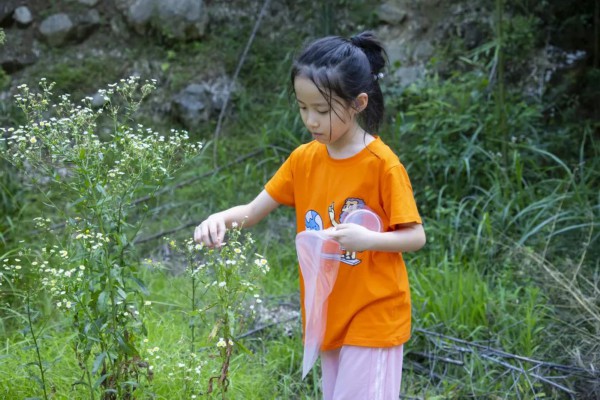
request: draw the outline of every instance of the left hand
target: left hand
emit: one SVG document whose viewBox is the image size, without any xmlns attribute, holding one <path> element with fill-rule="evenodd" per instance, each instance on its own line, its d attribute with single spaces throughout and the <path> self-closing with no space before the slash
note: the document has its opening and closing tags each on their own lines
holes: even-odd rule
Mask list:
<svg viewBox="0 0 600 400">
<path fill-rule="evenodd" d="M 372 231 L 360 225 L 352 223 L 345 224 L 339 224 L 333 229 L 325 230 L 331 238 L 337 241 L 344 250 L 352 252 L 368 250 L 370 248 L 373 237 L 377 232 Z"/>
</svg>

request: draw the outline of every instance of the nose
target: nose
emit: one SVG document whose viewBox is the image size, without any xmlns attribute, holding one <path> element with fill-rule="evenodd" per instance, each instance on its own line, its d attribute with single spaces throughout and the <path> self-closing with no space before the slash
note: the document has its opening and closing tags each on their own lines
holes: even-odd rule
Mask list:
<svg viewBox="0 0 600 400">
<path fill-rule="evenodd" d="M 306 125 L 312 128 L 314 128 L 318 127 L 318 121 L 317 117 L 314 112 L 311 112 L 309 111 L 306 118 Z"/>
</svg>

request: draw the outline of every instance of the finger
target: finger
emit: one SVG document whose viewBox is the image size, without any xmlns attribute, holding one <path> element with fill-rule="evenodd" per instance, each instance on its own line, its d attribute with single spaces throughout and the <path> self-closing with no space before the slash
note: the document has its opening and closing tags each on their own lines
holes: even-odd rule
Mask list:
<svg viewBox="0 0 600 400">
<path fill-rule="evenodd" d="M 219 221 L 216 225 L 215 230 L 215 236 L 213 237 L 214 241 L 214 244 L 219 247 L 222 243 L 223 242 L 226 230 L 226 227 L 224 223 Z"/>
<path fill-rule="evenodd" d="M 207 237 L 209 241 L 211 246 L 218 244 L 218 237 L 217 226 L 213 224 L 208 228 L 208 233 Z"/>
<path fill-rule="evenodd" d="M 211 239 L 210 232 L 210 225 L 211 224 L 206 221 L 205 221 L 201 224 L 200 228 L 201 230 L 201 234 L 202 242 L 208 247 L 214 247 L 214 245 Z"/>
<path fill-rule="evenodd" d="M 333 239 L 337 239 L 339 236 L 339 234 L 337 233 L 335 228 L 331 228 L 333 229 L 327 229 L 323 231 L 322 232 L 329 237 Z"/>
<path fill-rule="evenodd" d="M 194 242 L 198 243 L 198 244 L 202 243 L 202 237 L 201 232 L 200 225 L 199 225 L 195 227 L 194 234 L 193 233 Z"/>
<path fill-rule="evenodd" d="M 350 228 L 350 225 L 352 224 L 338 224 L 335 228 L 335 230 L 344 230 Z"/>
</svg>

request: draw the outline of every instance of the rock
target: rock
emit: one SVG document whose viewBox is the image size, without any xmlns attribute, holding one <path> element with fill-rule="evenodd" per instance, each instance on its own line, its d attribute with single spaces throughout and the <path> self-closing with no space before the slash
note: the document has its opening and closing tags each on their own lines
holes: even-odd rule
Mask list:
<svg viewBox="0 0 600 400">
<path fill-rule="evenodd" d="M 26 30 L 10 30 L 6 32 L 7 40 L 5 44 L 0 47 L 0 66 L 6 73 L 11 74 L 37 62 L 38 56 L 36 53 L 32 44 L 31 35 L 28 35 Z"/>
<path fill-rule="evenodd" d="M 216 114 L 223 108 L 225 101 L 230 95 L 232 90 L 230 81 L 226 78 L 220 78 L 211 82 L 195 83 L 189 85 L 175 96 L 172 101 L 172 114 L 189 130 L 196 128 L 200 123 L 208 121 L 210 117 Z"/>
<path fill-rule="evenodd" d="M 185 40 L 196 39 L 204 36 L 207 23 L 207 13 L 202 0 L 173 0 L 169 1 L 155 0 L 135 0 L 128 8 L 126 14 L 127 20 L 135 31 L 141 34 L 146 34 L 149 28 L 153 28 L 166 37 Z"/>
<path fill-rule="evenodd" d="M 230 80 L 224 77 L 218 79 L 211 83 L 205 83 L 206 88 L 211 95 L 211 102 L 212 106 L 215 110 L 220 111 L 223 107 L 227 99 L 231 97 L 231 93 L 237 90 L 236 86 L 232 84 Z"/>
<path fill-rule="evenodd" d="M 52 46 L 61 46 L 67 41 L 73 29 L 74 25 L 70 17 L 64 13 L 58 13 L 50 16 L 43 20 L 39 27 L 39 31 L 45 41 Z"/>
<path fill-rule="evenodd" d="M 4 26 L 6 23 L 10 22 L 10 18 L 13 14 L 15 9 L 17 8 L 17 4 L 13 1 L 8 0 L 10 1 L 1 1 L 0 4 L 0 26 Z"/>
<path fill-rule="evenodd" d="M 96 6 L 98 4 L 99 0 L 78 0 L 79 3 L 87 6 L 92 7 Z"/>
<path fill-rule="evenodd" d="M 434 55 L 435 49 L 432 43 L 428 41 L 422 41 L 417 43 L 413 52 L 413 59 L 417 61 L 427 61 Z"/>
<path fill-rule="evenodd" d="M 64 13 L 54 14 L 47 18 L 40 24 L 39 31 L 44 41 L 53 46 L 60 46 L 70 42 L 80 43 L 89 37 L 100 25 L 100 15 L 98 11 L 94 9 L 90 9 L 85 12 L 80 14 L 76 14 L 72 17 Z"/>
<path fill-rule="evenodd" d="M 38 58 L 34 53 L 30 51 L 25 53 L 23 52 L 9 52 L 5 53 L 2 51 L 0 51 L 0 66 L 6 73 L 11 74 L 37 62 Z"/>
<path fill-rule="evenodd" d="M 114 15 L 110 20 L 110 27 L 112 32 L 119 37 L 123 39 L 129 39 L 130 35 L 130 31 L 129 31 L 126 23 L 121 15 Z"/>
<path fill-rule="evenodd" d="M 396 1 L 388 1 L 388 2 L 381 4 L 377 10 L 377 15 L 381 21 L 391 25 L 396 25 L 400 24 L 405 21 L 405 20 L 409 14 L 409 10 L 400 2 Z"/>
<path fill-rule="evenodd" d="M 20 6 L 15 9 L 13 16 L 13 18 L 17 23 L 18 24 L 22 26 L 26 26 L 30 24 L 33 20 L 33 17 L 31 12 L 28 7 L 24 6 Z"/>
<path fill-rule="evenodd" d="M 83 41 L 89 37 L 100 25 L 100 15 L 98 11 L 94 9 L 91 9 L 84 13 L 74 17 L 74 23 L 75 27 L 72 32 L 69 36 L 69 39 L 72 39 L 79 43 Z"/>
<path fill-rule="evenodd" d="M 105 95 L 99 92 L 96 92 L 92 97 L 91 104 L 92 108 L 96 108 L 94 109 L 100 108 L 103 106 L 107 103 L 108 99 Z"/>
<path fill-rule="evenodd" d="M 401 87 L 405 87 L 421 79 L 425 76 L 426 71 L 424 65 L 413 65 L 411 66 L 398 68 L 394 73 L 395 78 L 397 79 Z"/>
<path fill-rule="evenodd" d="M 206 88 L 206 86 L 201 84 L 190 84 L 173 98 L 173 106 L 172 111 L 177 119 L 182 122 L 185 127 L 189 130 L 208 120 L 210 113 L 210 94 Z"/>
<path fill-rule="evenodd" d="M 461 26 L 462 34 L 465 46 L 467 50 L 471 50 L 481 45 L 485 39 L 485 33 L 484 28 L 480 22 L 476 21 L 471 21 L 465 23 Z"/>
</svg>

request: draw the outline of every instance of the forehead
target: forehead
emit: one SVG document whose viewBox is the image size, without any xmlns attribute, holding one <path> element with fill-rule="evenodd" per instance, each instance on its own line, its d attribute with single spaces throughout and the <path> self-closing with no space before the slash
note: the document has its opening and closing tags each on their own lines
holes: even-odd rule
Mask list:
<svg viewBox="0 0 600 400">
<path fill-rule="evenodd" d="M 300 76 L 297 76 L 294 80 L 294 88 L 296 95 L 297 100 L 303 103 L 308 104 L 328 104 L 327 99 L 323 95 L 317 86 L 308 78 Z"/>
</svg>

